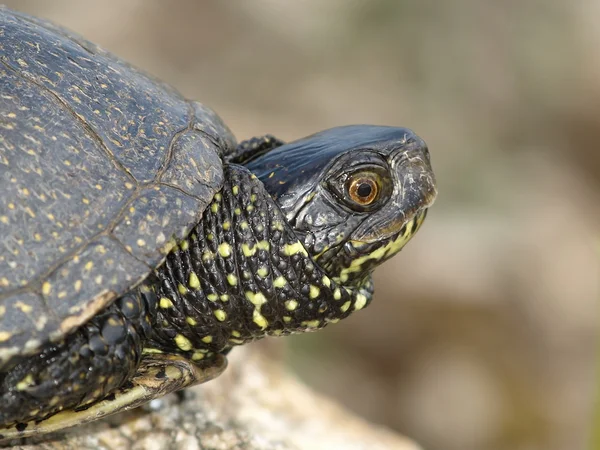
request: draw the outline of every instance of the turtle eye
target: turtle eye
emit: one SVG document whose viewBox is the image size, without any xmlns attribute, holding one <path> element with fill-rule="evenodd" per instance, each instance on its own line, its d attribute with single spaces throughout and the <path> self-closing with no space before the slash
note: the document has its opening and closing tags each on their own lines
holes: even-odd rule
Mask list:
<svg viewBox="0 0 600 450">
<path fill-rule="evenodd" d="M 347 193 L 352 201 L 362 206 L 367 206 L 373 203 L 379 196 L 380 189 L 376 179 L 376 174 L 358 174 L 360 175 L 350 177 L 347 184 Z"/>
<path fill-rule="evenodd" d="M 345 196 L 346 202 L 354 209 L 361 210 L 370 209 L 376 205 L 382 196 L 384 188 L 381 176 L 377 171 L 364 171 L 364 170 L 352 174 L 348 174 L 344 184 Z"/>
</svg>

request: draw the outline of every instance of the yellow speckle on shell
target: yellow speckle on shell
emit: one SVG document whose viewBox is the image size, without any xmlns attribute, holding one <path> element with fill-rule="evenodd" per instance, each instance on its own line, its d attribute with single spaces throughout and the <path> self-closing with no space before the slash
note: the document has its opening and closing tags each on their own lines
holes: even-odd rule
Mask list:
<svg viewBox="0 0 600 450">
<path fill-rule="evenodd" d="M 201 342 L 207 343 L 207 344 L 212 342 L 213 341 L 213 337 L 210 335 L 208 335 L 206 336 L 201 339 L 203 341 Z"/>
<path fill-rule="evenodd" d="M 261 277 L 265 278 L 268 274 L 268 270 L 266 267 L 262 266 L 257 269 L 257 274 Z"/>
<path fill-rule="evenodd" d="M 0 331 L 0 342 L 5 342 L 12 337 L 12 334 L 8 332 L 4 331 Z"/>
<path fill-rule="evenodd" d="M 194 352 L 192 355 L 192 360 L 196 361 L 201 360 L 205 357 L 204 353 L 200 352 Z"/>
<path fill-rule="evenodd" d="M 42 284 L 42 294 L 47 296 L 48 295 L 49 295 L 52 289 L 52 287 L 50 283 L 46 281 Z"/>
<path fill-rule="evenodd" d="M 351 302 L 350 301 L 346 301 L 340 308 L 340 311 L 343 313 L 345 313 L 349 308 L 351 304 Z"/>
<path fill-rule="evenodd" d="M 314 320 L 310 321 L 305 321 L 301 322 L 301 326 L 302 325 L 309 328 L 315 328 L 319 327 L 320 323 L 320 320 Z"/>
<path fill-rule="evenodd" d="M 336 288 L 334 291 L 333 296 L 335 300 L 340 300 L 341 298 L 341 292 L 339 288 Z"/>
<path fill-rule="evenodd" d="M 182 284 L 180 282 L 178 285 L 178 292 L 182 295 L 186 295 L 188 292 L 187 288 Z"/>
<path fill-rule="evenodd" d="M 236 286 L 237 284 L 237 277 L 232 273 L 231 273 L 227 275 L 227 278 L 228 284 L 232 286 Z"/>
</svg>

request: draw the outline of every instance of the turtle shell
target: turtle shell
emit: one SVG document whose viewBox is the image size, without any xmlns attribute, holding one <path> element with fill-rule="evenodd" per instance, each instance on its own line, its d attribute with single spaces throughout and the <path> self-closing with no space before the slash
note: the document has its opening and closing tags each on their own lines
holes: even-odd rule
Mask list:
<svg viewBox="0 0 600 450">
<path fill-rule="evenodd" d="M 24 356 L 34 354 L 46 343 L 59 341 L 115 299 L 139 283 L 162 262 L 176 240 L 184 237 L 199 220 L 203 211 L 223 182 L 221 155 L 235 146 L 235 140 L 228 129 L 214 112 L 200 104 L 187 101 L 174 89 L 151 78 L 105 51 L 66 30 L 41 20 L 0 7 L 0 369 L 8 367 Z"/>
</svg>

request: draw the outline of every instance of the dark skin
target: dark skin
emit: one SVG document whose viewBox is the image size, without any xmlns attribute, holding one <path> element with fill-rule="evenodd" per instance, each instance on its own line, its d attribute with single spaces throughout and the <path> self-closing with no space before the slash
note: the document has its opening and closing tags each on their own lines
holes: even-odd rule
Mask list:
<svg viewBox="0 0 600 450">
<path fill-rule="evenodd" d="M 202 220 L 143 284 L 116 301 L 59 344 L 48 346 L 38 355 L 22 361 L 0 376 L 0 424 L 7 425 L 41 419 L 62 410 L 85 407 L 125 386 L 143 360 L 160 355 L 177 355 L 200 366 L 210 366 L 218 355 L 227 353 L 231 348 L 269 335 L 282 335 L 321 328 L 369 305 L 372 295 L 371 272 L 375 266 L 395 254 L 418 229 L 436 193 L 426 145 L 409 130 L 399 128 L 358 126 L 335 129 L 286 145 L 272 138 L 243 142 L 235 153 L 226 157 L 225 184 L 205 212 Z"/>
</svg>

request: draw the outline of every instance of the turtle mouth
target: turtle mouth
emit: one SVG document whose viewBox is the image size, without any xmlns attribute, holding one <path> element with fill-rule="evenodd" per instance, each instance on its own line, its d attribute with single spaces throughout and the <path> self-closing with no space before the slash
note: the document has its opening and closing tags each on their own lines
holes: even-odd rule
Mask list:
<svg viewBox="0 0 600 450">
<path fill-rule="evenodd" d="M 401 249 L 412 237 L 418 231 L 425 219 L 428 209 L 424 208 L 420 210 L 401 226 L 399 230 L 394 233 L 390 233 L 389 237 L 375 241 L 369 240 L 349 240 L 346 244 L 357 257 L 370 255 L 374 252 L 382 252 L 391 256 Z M 397 224 L 390 225 L 389 229 L 397 228 Z M 387 230 L 382 230 L 381 234 L 384 235 L 390 232 Z"/>
<path fill-rule="evenodd" d="M 374 242 L 368 242 L 360 240 L 349 240 L 340 248 L 336 260 L 345 262 L 344 266 L 338 270 L 338 274 L 335 278 L 339 279 L 343 283 L 356 279 L 360 280 L 374 270 L 374 268 L 400 251 L 416 233 L 422 225 L 426 217 L 428 209 L 424 208 L 419 210 L 394 233 L 387 237 Z"/>
</svg>

